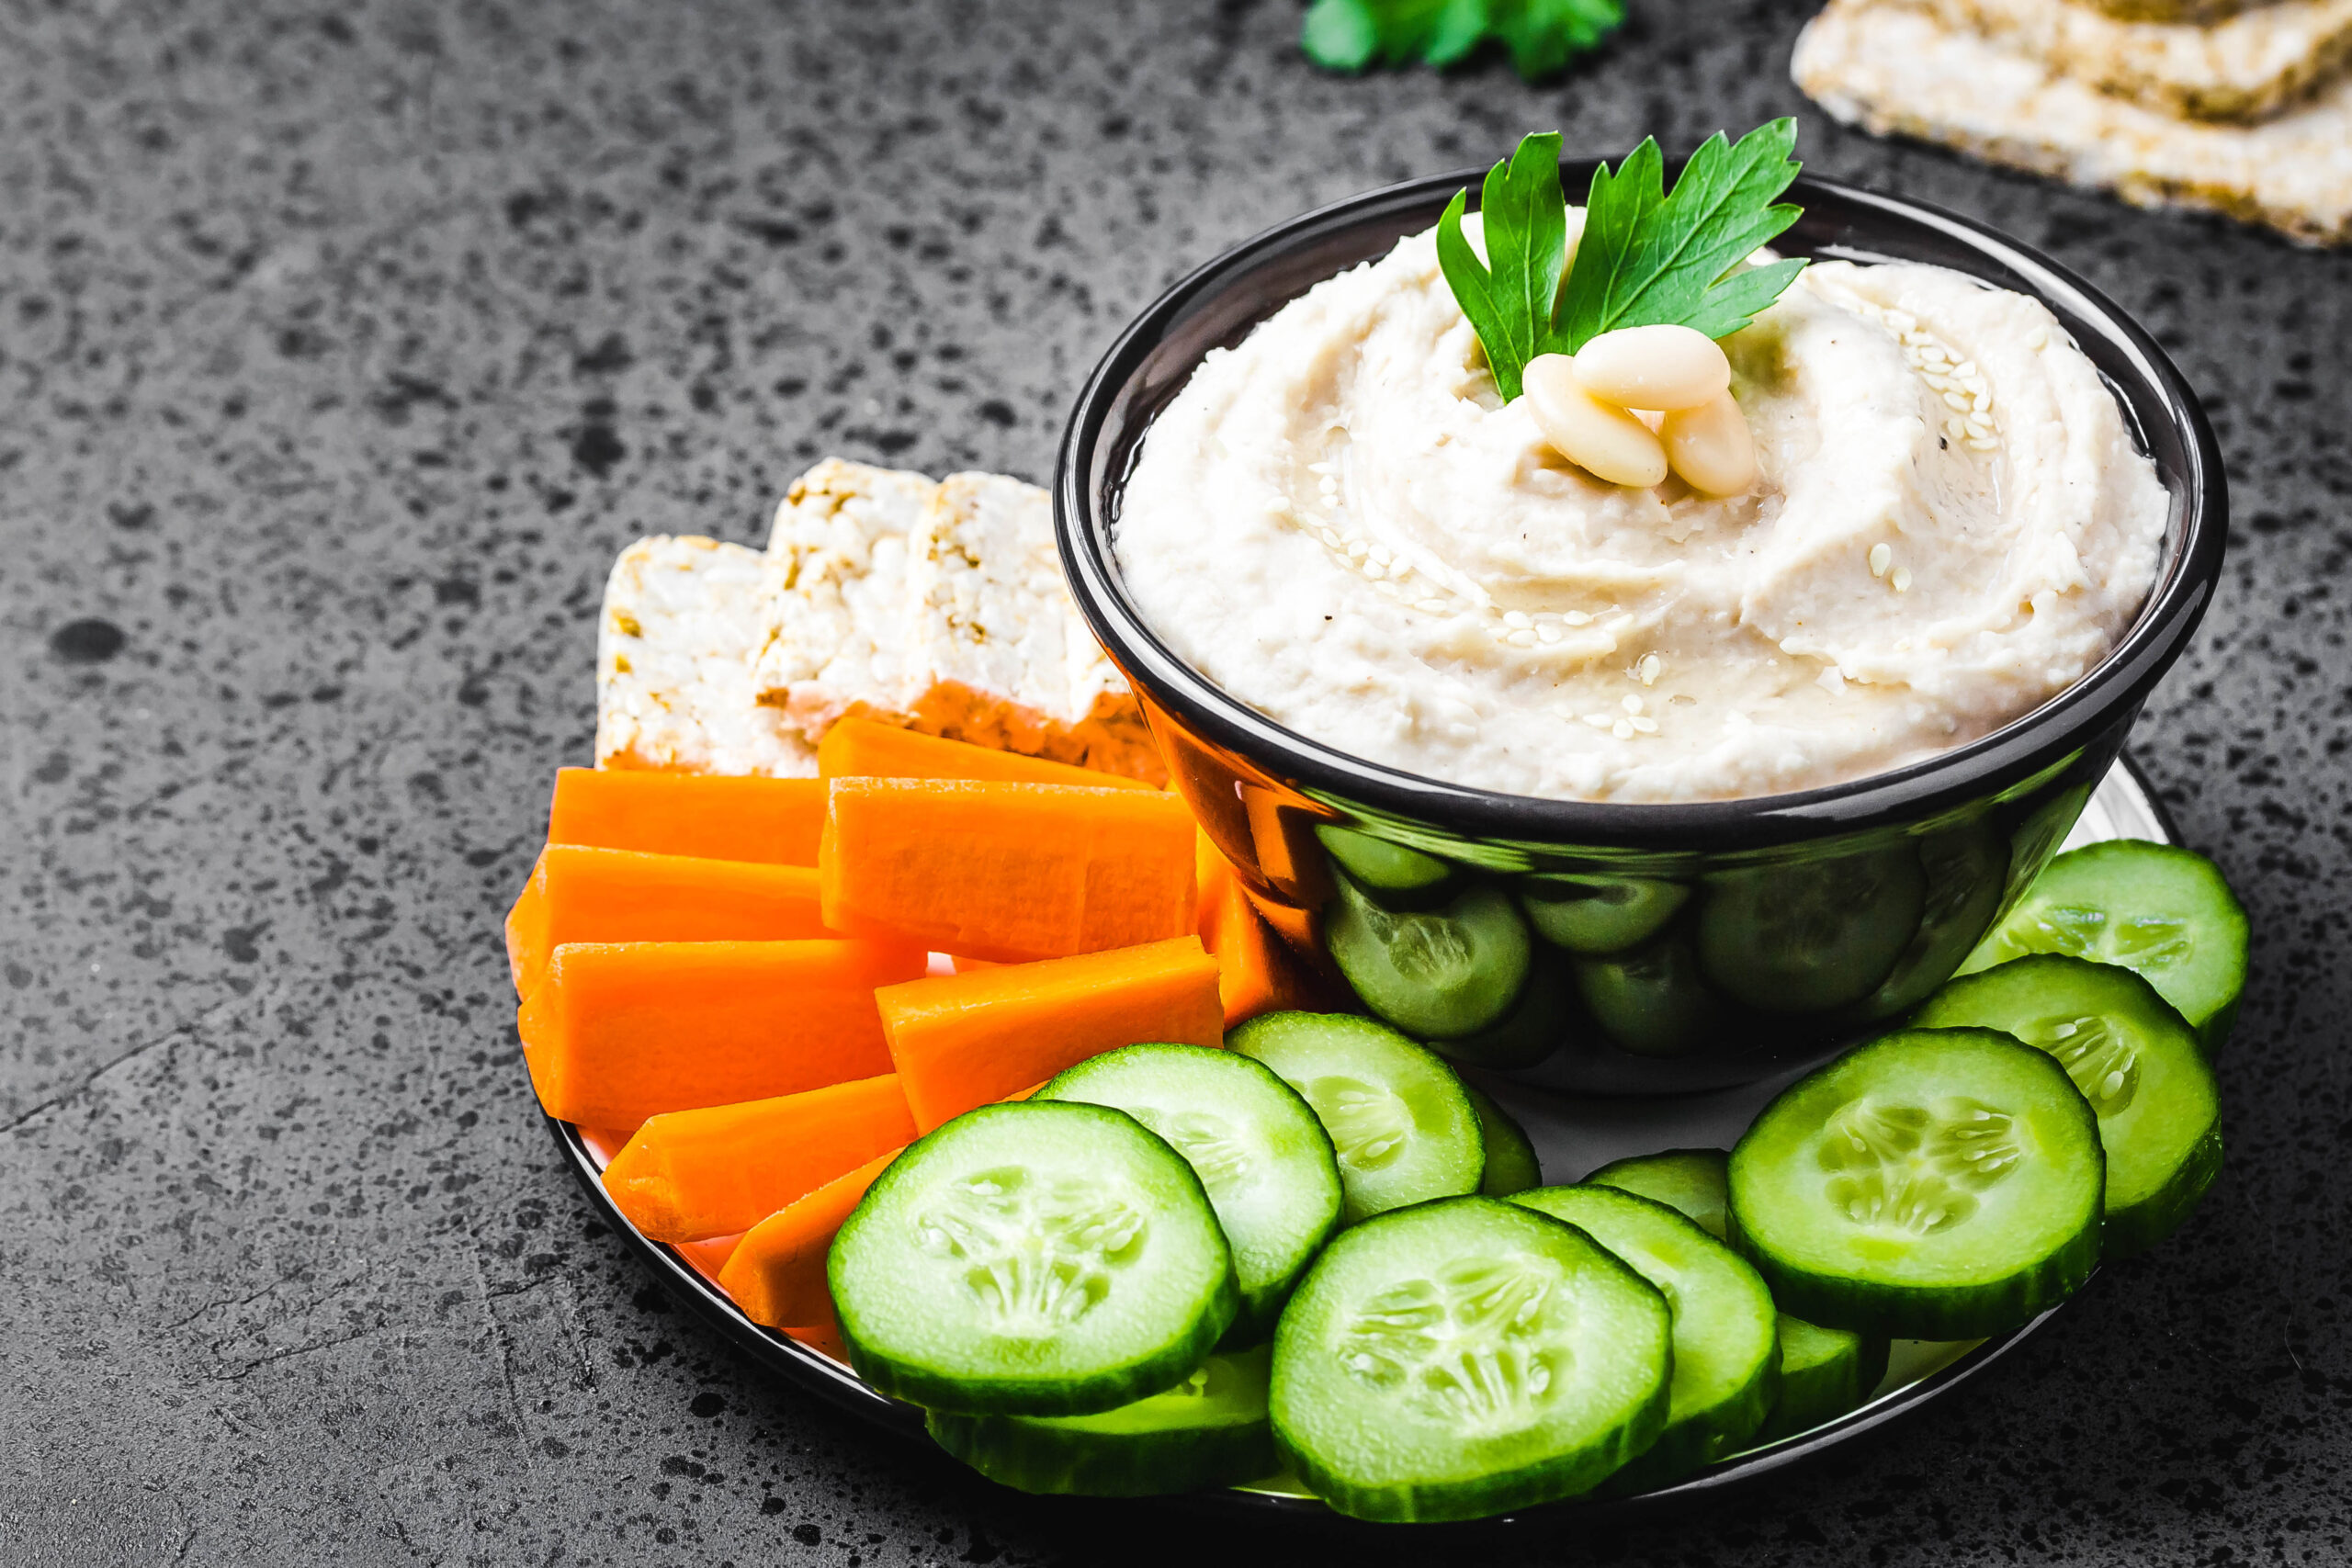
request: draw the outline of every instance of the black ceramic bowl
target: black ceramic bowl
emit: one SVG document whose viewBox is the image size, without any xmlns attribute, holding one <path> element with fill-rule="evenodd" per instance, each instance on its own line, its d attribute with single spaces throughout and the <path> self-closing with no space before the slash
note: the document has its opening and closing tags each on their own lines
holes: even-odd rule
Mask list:
<svg viewBox="0 0 2352 1568">
<path fill-rule="evenodd" d="M 1391 1018 L 1459 1058 L 1587 1092 L 1659 1092 L 1745 1083 L 1819 1055 L 1908 1008 L 1943 980 L 2043 865 L 2111 764 L 2148 693 L 2183 650 L 2217 585 L 2226 529 L 2226 490 L 2215 440 L 2194 396 L 2156 343 L 2095 290 L 2045 257 L 1965 218 L 1810 175 L 1792 188 L 1805 214 L 1779 244 L 1788 254 L 1860 262 L 1920 261 L 1954 269 L 2045 302 L 2106 377 L 2172 497 L 2157 583 L 2133 627 L 2101 666 L 2052 702 L 1982 739 L 1899 770 L 1804 793 L 1675 806 L 1577 802 L 1502 795 L 1416 775 L 1343 753 L 1275 723 L 1190 669 L 1149 627 L 1128 592 L 1111 543 L 1127 479 L 1148 427 L 1210 348 L 1231 344 L 1305 289 L 1432 225 L 1456 189 L 1478 189 L 1479 170 L 1378 189 L 1283 223 L 1194 271 L 1140 314 L 1102 359 L 1079 399 L 1059 452 L 1053 496 L 1064 569 L 1093 632 L 1133 684 L 1181 790 L 1278 930 L 1335 978 L 1375 942 L 1393 980 L 1470 927 L 1502 955 L 1496 1021 L 1454 1040 L 1390 1004 Z M 1580 191 L 1593 164 L 1570 161 L 1564 183 Z"/>
</svg>

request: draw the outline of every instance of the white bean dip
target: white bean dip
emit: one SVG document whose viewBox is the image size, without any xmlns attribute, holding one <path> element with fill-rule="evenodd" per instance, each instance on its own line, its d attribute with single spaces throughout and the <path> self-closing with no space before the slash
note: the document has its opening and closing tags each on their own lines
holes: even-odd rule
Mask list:
<svg viewBox="0 0 2352 1568">
<path fill-rule="evenodd" d="M 1882 773 L 1984 735 L 2078 682 L 2115 645 L 2149 593 L 2167 519 L 2168 495 L 2096 370 L 2041 303 L 1931 265 L 1817 263 L 1726 349 L 1762 474 L 1745 495 L 1709 500 L 1671 479 L 1657 489 L 1620 489 L 1576 469 L 1544 441 L 1524 400 L 1503 406 L 1426 231 L 1295 299 L 1233 349 L 1212 351 L 1148 434 L 1113 535 L 1116 558 L 1145 616 L 1180 656 L 1239 699 L 1301 734 L 1365 760 L 1476 788 L 1554 798 L 1679 803 L 1789 793 Z"/>
</svg>

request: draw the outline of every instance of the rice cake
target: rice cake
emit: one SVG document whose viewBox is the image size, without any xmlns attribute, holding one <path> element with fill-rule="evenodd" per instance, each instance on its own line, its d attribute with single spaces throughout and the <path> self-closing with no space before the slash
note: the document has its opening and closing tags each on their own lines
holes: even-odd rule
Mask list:
<svg viewBox="0 0 2352 1568">
<path fill-rule="evenodd" d="M 1055 540 L 1047 492 L 1004 476 L 965 472 L 945 479 L 909 547 L 907 676 L 903 721 L 925 732 L 1160 782 L 1166 775 L 1129 687 L 1098 646 L 1069 594 Z"/>
<path fill-rule="evenodd" d="M 597 766 L 790 777 L 816 774 L 815 750 L 775 711 L 756 702 L 750 660 L 760 641 L 765 563 L 760 552 L 707 538 L 658 536 L 639 540 L 620 553 L 608 578 L 599 626 L 595 756 Z"/>
<path fill-rule="evenodd" d="M 2288 0 L 2206 26 L 2187 23 L 2120 20 L 2080 0 L 1910 0 L 1955 29 L 1971 29 L 2005 48 L 2031 56 L 2064 74 L 2177 118 L 2248 121 L 2274 114 L 2342 75 L 2352 56 L 2352 0 Z"/>
<path fill-rule="evenodd" d="M 2098 90 L 1926 11 L 1880 0 L 1835 0 L 1801 35 L 1791 69 L 1797 85 L 1836 118 L 1882 134 L 1900 133 L 1945 144 L 1996 163 L 2113 191 L 2134 204 L 2206 209 L 2267 225 L 2306 243 L 2341 244 L 2352 240 L 2352 78 L 2341 79 L 2305 106 L 2256 126 L 2182 121 Z"/>
<path fill-rule="evenodd" d="M 826 459 L 794 482 L 777 511 L 768 549 L 761 631 L 751 673 L 755 697 L 811 749 L 839 717 L 851 715 L 1159 782 L 1165 773 L 1130 691 L 1085 629 L 1061 576 L 1046 492 L 1003 476 L 967 472 L 937 483 L 919 474 Z"/>
<path fill-rule="evenodd" d="M 794 481 L 775 511 L 768 547 L 760 637 L 751 674 L 760 697 L 813 748 L 836 718 L 848 712 L 897 706 L 908 630 L 907 546 L 940 488 L 920 472 L 886 469 L 828 457 Z"/>
</svg>

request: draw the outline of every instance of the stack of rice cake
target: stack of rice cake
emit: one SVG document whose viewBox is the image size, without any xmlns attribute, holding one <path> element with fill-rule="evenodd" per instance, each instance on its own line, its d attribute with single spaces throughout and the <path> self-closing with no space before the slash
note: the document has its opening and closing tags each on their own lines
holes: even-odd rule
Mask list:
<svg viewBox="0 0 2352 1568">
<path fill-rule="evenodd" d="M 624 549 L 609 576 L 599 629 L 597 753 L 598 766 L 782 776 L 814 775 L 817 745 L 836 719 L 853 714 L 956 739 L 1160 782 L 1166 775 L 1131 691 L 1094 642 L 1062 580 L 1046 492 L 1004 476 L 967 472 L 944 479 L 827 458 L 793 483 L 777 509 L 765 552 L 700 537 L 655 536 Z"/>
<path fill-rule="evenodd" d="M 1843 122 L 1941 142 L 1991 161 L 2111 190 L 2138 204 L 2213 209 L 2317 245 L 2352 243 L 2352 0 L 1834 0 L 1800 37 L 1792 70 L 1798 85 Z"/>
</svg>

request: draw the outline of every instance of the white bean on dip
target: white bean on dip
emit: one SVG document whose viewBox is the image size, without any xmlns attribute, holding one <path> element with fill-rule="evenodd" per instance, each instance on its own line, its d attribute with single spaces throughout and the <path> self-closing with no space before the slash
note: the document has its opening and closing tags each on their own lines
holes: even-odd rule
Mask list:
<svg viewBox="0 0 2352 1568">
<path fill-rule="evenodd" d="M 1935 266 L 1815 263 L 1747 329 L 1726 340 L 1730 408 L 1709 401 L 1658 424 L 1679 472 L 1651 485 L 1612 484 L 1567 460 L 1547 438 L 1532 394 L 1504 405 L 1425 232 L 1297 298 L 1234 348 L 1211 352 L 1148 434 L 1113 536 L 1115 553 L 1144 615 L 1174 649 L 1233 694 L 1301 733 L 1363 758 L 1474 787 L 1566 799 L 1693 801 L 1796 791 L 1878 773 L 1982 736 L 2081 680 L 2129 625 L 2154 581 L 2168 497 L 2096 371 L 2041 303 Z M 1752 483 L 1742 478 L 1733 423 L 1751 434 Z"/>
<path fill-rule="evenodd" d="M 1539 427 L 1556 451 L 1589 473 L 1609 483 L 1630 486 L 1653 486 L 1664 481 L 1669 470 L 1668 454 L 1658 434 L 1623 406 L 1602 399 L 1588 388 L 1578 374 L 1577 362 L 1567 355 L 1543 355 L 1529 362 L 1522 371 L 1523 391 Z"/>
<path fill-rule="evenodd" d="M 1623 407 L 1661 412 L 1679 412 L 1702 407 L 1730 389 L 1730 362 L 1720 346 L 1694 328 L 1667 323 L 1612 330 L 1593 337 L 1574 357 L 1577 379 L 1596 397 Z"/>
<path fill-rule="evenodd" d="M 1728 390 L 1716 393 L 1707 402 L 1665 414 L 1660 430 L 1672 471 L 1701 493 L 1721 497 L 1736 496 L 1753 485 L 1759 475 L 1756 449 L 1744 412 Z"/>
</svg>

